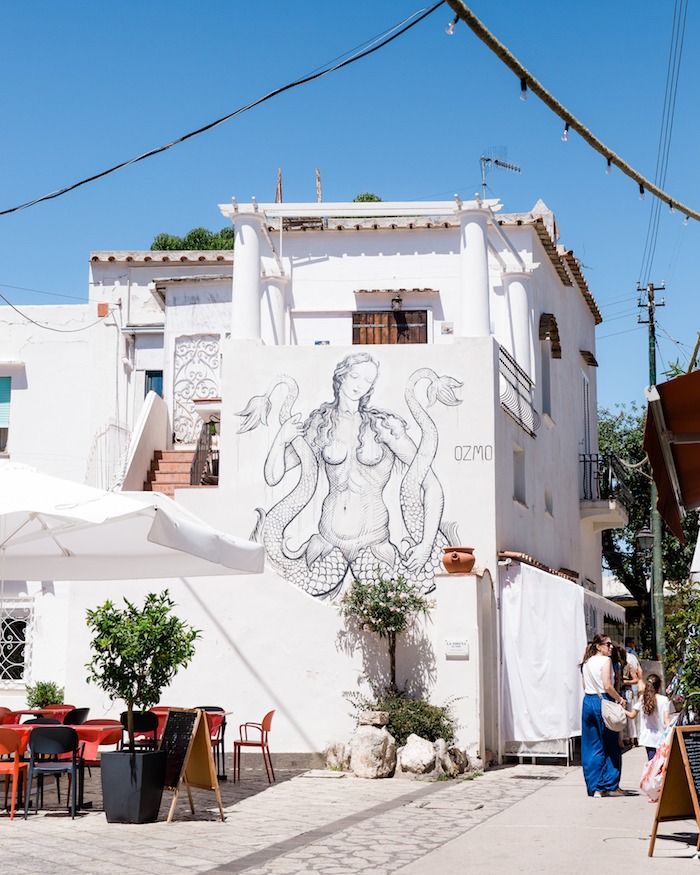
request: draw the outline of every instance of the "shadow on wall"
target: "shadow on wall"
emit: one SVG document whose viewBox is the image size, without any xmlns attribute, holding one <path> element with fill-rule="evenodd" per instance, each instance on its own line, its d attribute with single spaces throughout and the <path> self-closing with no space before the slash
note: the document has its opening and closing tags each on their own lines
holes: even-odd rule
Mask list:
<svg viewBox="0 0 700 875">
<path fill-rule="evenodd" d="M 417 626 L 401 634 L 397 641 L 396 649 L 397 673 L 397 686 L 411 698 L 428 698 L 435 684 L 437 675 L 435 654 L 431 642 L 421 627 Z M 336 648 L 351 657 L 359 648 L 362 654 L 364 672 L 363 676 L 358 678 L 358 687 L 365 679 L 373 690 L 383 691 L 390 689 L 390 659 L 387 639 L 381 638 L 377 634 L 363 631 L 355 624 L 349 623 L 345 629 L 339 630 L 336 637 Z"/>
</svg>

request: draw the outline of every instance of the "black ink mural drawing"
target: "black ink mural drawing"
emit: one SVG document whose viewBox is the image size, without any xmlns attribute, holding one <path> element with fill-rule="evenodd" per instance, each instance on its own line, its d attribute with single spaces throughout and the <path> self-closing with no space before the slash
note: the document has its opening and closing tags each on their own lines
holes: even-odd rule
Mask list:
<svg viewBox="0 0 700 875">
<path fill-rule="evenodd" d="M 264 464 L 264 477 L 269 486 L 279 485 L 290 471 L 300 467 L 298 483 L 267 512 L 257 507 L 258 521 L 254 537 L 262 541 L 272 564 L 284 578 L 314 596 L 331 599 L 340 593 L 345 581 L 354 578 L 365 582 L 378 574 L 404 576 L 426 593 L 434 589 L 434 574 L 441 569 L 442 546 L 457 542 L 450 523 L 443 523 L 444 493 L 432 466 L 438 449 L 438 430 L 427 409 L 436 402 L 451 406 L 462 403 L 454 391 L 463 384 L 451 376 L 440 376 L 428 367 L 417 370 L 409 377 L 403 396 L 420 434 L 417 443 L 410 437 L 408 423 L 394 413 L 369 405 L 379 372 L 379 364 L 369 353 L 359 352 L 341 359 L 333 374 L 333 400 L 320 405 L 304 420 L 294 409 L 300 391 L 295 380 L 286 374 L 275 377 L 265 394 L 253 397 L 238 415 L 243 419 L 239 434 L 269 423 L 273 395 L 281 398 L 278 430 Z M 295 549 L 288 541 L 295 522 L 316 493 L 320 471 L 325 472 L 329 488 L 322 505 L 317 531 Z M 394 470 L 401 475 L 399 494 L 403 534 L 399 545 L 390 540 L 389 513 L 383 495 Z M 425 401 L 418 400 L 416 388 L 426 380 Z"/>
</svg>

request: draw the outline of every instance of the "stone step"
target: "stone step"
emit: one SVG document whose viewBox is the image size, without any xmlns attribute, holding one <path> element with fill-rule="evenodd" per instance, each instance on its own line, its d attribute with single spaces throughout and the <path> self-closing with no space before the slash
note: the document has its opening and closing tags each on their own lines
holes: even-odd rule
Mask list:
<svg viewBox="0 0 700 875">
<path fill-rule="evenodd" d="M 191 449 L 185 449 L 181 450 L 169 450 L 155 451 L 154 456 L 154 461 L 189 461 L 191 462 L 195 455 L 195 451 Z"/>
<path fill-rule="evenodd" d="M 189 474 L 191 467 L 191 461 L 180 460 L 174 461 L 169 461 L 161 460 L 156 462 L 154 461 L 151 466 L 151 473 L 155 473 L 157 471 L 172 473 L 176 473 L 180 472 Z"/>
<path fill-rule="evenodd" d="M 170 472 L 158 470 L 154 472 L 149 472 L 148 478 L 148 482 L 165 483 L 183 485 L 190 485 L 190 479 L 189 468 L 186 472 Z"/>
</svg>

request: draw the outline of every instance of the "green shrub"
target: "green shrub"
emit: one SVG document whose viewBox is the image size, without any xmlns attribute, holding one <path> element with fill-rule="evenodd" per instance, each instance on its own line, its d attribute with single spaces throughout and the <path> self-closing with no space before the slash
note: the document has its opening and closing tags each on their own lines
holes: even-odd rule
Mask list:
<svg viewBox="0 0 700 875">
<path fill-rule="evenodd" d="M 415 734 L 424 739 L 433 742 L 440 738 L 445 739 L 448 743 L 454 740 L 457 727 L 456 719 L 451 712 L 454 699 L 450 699 L 442 706 L 434 705 L 421 698 L 410 698 L 406 693 L 397 691 L 385 691 L 371 699 L 358 694 L 351 693 L 346 696 L 353 706 L 357 717 L 361 711 L 370 710 L 385 711 L 389 713 L 389 721 L 387 728 L 396 741 L 397 746 L 405 745 L 409 734 Z"/>
<path fill-rule="evenodd" d="M 43 708 L 51 704 L 56 704 L 63 703 L 64 699 L 64 689 L 52 681 L 38 681 L 33 685 L 26 685 L 26 699 L 28 708 Z"/>
</svg>

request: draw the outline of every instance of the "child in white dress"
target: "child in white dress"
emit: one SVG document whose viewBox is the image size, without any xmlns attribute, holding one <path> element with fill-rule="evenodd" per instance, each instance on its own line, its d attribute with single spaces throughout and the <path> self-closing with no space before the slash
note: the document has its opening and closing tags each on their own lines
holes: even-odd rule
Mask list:
<svg viewBox="0 0 700 875">
<path fill-rule="evenodd" d="M 625 710 L 627 717 L 632 720 L 639 714 L 640 718 L 639 743 L 646 747 L 648 759 L 652 759 L 662 738 L 666 727 L 671 719 L 669 698 L 659 693 L 661 686 L 661 678 L 655 674 L 650 674 L 647 678 L 643 694 L 630 711 Z"/>
</svg>

